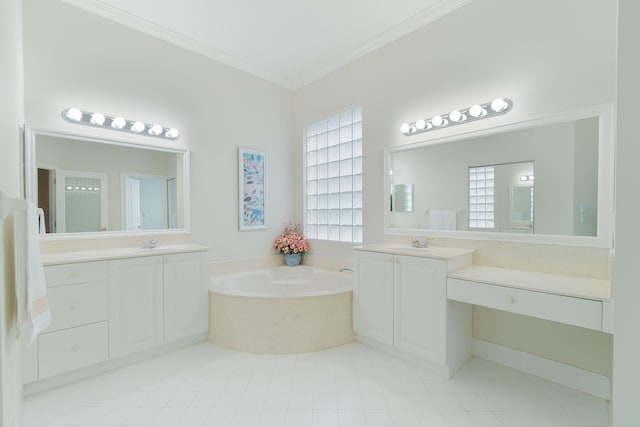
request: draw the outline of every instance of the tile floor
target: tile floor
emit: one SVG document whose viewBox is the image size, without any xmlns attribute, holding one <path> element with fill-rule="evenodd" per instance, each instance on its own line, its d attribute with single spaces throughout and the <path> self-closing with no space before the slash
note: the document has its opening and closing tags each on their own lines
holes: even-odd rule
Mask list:
<svg viewBox="0 0 640 427">
<path fill-rule="evenodd" d="M 321 352 L 292 355 L 259 355 L 236 352 L 205 342 L 43 393 L 26 398 L 23 427 L 62 426 L 166 426 L 285 427 L 329 426 L 344 427 L 358 426 L 377 427 L 502 426 L 606 427 L 608 423 L 608 402 L 474 357 L 450 380 L 444 380 L 424 370 L 357 343 Z"/>
</svg>

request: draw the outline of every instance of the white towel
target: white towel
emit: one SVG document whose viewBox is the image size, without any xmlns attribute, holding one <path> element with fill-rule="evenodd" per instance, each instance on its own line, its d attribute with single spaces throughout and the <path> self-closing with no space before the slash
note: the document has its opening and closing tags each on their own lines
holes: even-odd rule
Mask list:
<svg viewBox="0 0 640 427">
<path fill-rule="evenodd" d="M 39 234 L 46 234 L 46 230 L 45 213 L 44 209 L 40 208 L 37 209 L 38 219 L 38 226 Z"/>
<path fill-rule="evenodd" d="M 38 212 L 34 204 L 30 202 L 26 212 L 26 238 L 23 243 L 26 247 L 25 269 L 26 273 L 27 315 L 32 324 L 32 332 L 30 343 L 34 341 L 40 332 L 50 325 L 51 321 L 51 314 L 49 308 L 47 296 L 47 289 L 44 272 L 39 249 L 39 225 Z"/>
<path fill-rule="evenodd" d="M 457 212 L 454 210 L 431 210 L 431 208 L 428 212 L 429 218 L 429 230 L 457 230 Z"/>
</svg>

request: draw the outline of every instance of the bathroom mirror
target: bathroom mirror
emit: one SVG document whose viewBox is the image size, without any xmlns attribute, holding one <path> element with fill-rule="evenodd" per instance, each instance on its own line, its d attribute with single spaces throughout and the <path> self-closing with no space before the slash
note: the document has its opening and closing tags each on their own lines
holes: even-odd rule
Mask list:
<svg viewBox="0 0 640 427">
<path fill-rule="evenodd" d="M 606 247 L 611 246 L 612 176 L 613 145 L 611 139 L 611 106 L 604 105 L 543 119 L 396 147 L 385 150 L 387 202 L 385 209 L 386 232 L 390 234 L 417 234 L 459 238 L 547 242 Z M 392 192 L 396 183 L 414 182 L 412 213 L 391 209 Z"/>
<path fill-rule="evenodd" d="M 36 130 L 25 128 L 25 188 L 26 198 L 34 202 L 41 210 L 41 235 L 52 236 L 78 235 L 83 234 L 184 232 L 188 227 L 188 199 L 189 154 L 187 150 L 145 145 Z"/>
</svg>

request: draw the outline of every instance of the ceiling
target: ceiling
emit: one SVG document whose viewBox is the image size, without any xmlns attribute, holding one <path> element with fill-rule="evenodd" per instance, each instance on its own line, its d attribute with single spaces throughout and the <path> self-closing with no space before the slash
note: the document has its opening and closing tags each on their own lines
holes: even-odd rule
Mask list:
<svg viewBox="0 0 640 427">
<path fill-rule="evenodd" d="M 399 38 L 471 1 L 465 0 L 275 0 L 268 1 L 251 0 L 62 0 L 68 3 L 194 51 L 288 88 L 295 89 L 303 86 L 379 47 Z"/>
</svg>

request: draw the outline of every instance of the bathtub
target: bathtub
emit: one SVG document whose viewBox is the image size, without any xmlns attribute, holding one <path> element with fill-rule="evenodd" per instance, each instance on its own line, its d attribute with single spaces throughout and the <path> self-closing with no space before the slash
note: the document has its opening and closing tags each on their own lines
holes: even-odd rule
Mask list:
<svg viewBox="0 0 640 427">
<path fill-rule="evenodd" d="M 217 344 L 240 351 L 267 354 L 286 354 L 317 351 L 352 342 L 354 338 L 352 323 L 352 278 L 350 273 L 341 273 L 304 266 L 289 267 L 283 266 L 267 269 L 212 276 L 209 289 L 210 315 L 208 339 Z"/>
</svg>

